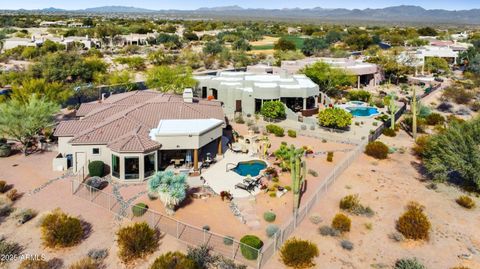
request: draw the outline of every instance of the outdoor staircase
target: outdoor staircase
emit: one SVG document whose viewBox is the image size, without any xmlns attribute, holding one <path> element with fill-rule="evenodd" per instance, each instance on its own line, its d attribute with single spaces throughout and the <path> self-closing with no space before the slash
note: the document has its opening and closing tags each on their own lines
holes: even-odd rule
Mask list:
<svg viewBox="0 0 480 269">
<path fill-rule="evenodd" d="M 246 198 L 236 198 L 231 201 L 231 208 L 234 215 L 238 217 L 240 221 L 248 226 L 252 230 L 257 230 L 261 228 L 260 219 L 258 218 L 255 206 L 255 198 L 248 197 Z"/>
</svg>

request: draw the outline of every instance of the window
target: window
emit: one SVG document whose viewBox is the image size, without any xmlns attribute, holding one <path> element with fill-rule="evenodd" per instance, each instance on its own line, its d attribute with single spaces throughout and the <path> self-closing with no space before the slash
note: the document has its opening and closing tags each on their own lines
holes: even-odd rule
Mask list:
<svg viewBox="0 0 480 269">
<path fill-rule="evenodd" d="M 152 175 L 155 171 L 155 153 L 151 153 L 153 154 L 145 155 L 144 158 L 144 177 L 146 178 Z"/>
<path fill-rule="evenodd" d="M 125 157 L 125 178 L 126 180 L 131 179 L 139 179 L 139 157 Z"/>
<path fill-rule="evenodd" d="M 95 155 L 99 155 L 100 153 L 100 149 L 98 148 L 93 148 L 92 150 L 92 154 Z"/>
<path fill-rule="evenodd" d="M 112 154 L 112 176 L 117 177 L 115 178 L 120 178 L 120 158 L 117 156 Z"/>
</svg>

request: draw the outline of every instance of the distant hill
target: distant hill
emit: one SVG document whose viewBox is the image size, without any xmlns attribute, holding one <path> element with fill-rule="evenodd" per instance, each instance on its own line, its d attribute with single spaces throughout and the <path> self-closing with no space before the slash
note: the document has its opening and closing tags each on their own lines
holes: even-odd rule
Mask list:
<svg viewBox="0 0 480 269">
<path fill-rule="evenodd" d="M 93 13 L 104 14 L 127 14 L 131 13 L 164 16 L 169 16 L 189 18 L 220 18 L 253 19 L 272 20 L 276 19 L 285 20 L 310 20 L 346 22 L 354 22 L 358 21 L 365 22 L 392 23 L 400 22 L 421 23 L 442 23 L 465 24 L 480 24 L 480 9 L 463 10 L 453 11 L 438 9 L 428 10 L 421 7 L 408 5 L 396 6 L 378 9 L 347 9 L 343 8 L 333 9 L 327 9 L 319 7 L 304 9 L 300 8 L 278 9 L 243 8 L 237 5 L 232 6 L 210 7 L 201 8 L 194 10 L 152 10 L 143 8 L 120 6 L 109 6 L 90 8 L 82 10 L 71 10 L 67 11 L 62 9 L 50 8 L 42 10 L 19 10 L 15 12 L 56 13 L 62 13 L 89 14 Z M 4 13 L 13 11 L 3 11 Z"/>
<path fill-rule="evenodd" d="M 100 13 L 146 13 L 157 12 L 154 10 L 134 7 L 120 6 L 101 6 L 103 7 L 99 7 L 89 8 L 81 10 L 76 10 L 79 12 Z"/>
</svg>

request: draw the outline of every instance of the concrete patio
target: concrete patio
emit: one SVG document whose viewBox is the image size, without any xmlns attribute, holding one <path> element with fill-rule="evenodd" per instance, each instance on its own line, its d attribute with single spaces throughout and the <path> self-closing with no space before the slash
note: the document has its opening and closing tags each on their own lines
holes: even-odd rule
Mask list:
<svg viewBox="0 0 480 269">
<path fill-rule="evenodd" d="M 235 153 L 229 150 L 225 152 L 225 153 L 223 158 L 209 168 L 202 171 L 202 175 L 205 180 L 207 185 L 210 186 L 218 195 L 222 191 L 230 191 L 230 192 L 234 198 L 240 198 L 247 197 L 258 194 L 261 190 L 259 188 L 255 188 L 251 193 L 241 189 L 235 189 L 235 185 L 238 183 L 242 183 L 245 177 L 238 174 L 234 171 L 230 170 L 235 166 L 229 164 L 236 164 L 239 162 L 255 160 L 260 160 L 260 158 L 250 155 L 252 154 Z M 228 164 L 228 170 L 226 169 Z"/>
</svg>

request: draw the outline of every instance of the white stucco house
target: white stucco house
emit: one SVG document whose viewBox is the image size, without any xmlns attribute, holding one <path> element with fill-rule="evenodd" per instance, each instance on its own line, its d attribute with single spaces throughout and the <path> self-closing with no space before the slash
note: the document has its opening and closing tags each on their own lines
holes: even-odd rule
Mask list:
<svg viewBox="0 0 480 269">
<path fill-rule="evenodd" d="M 313 82 L 304 75 L 257 74 L 249 72 L 227 72 L 220 72 L 216 75 L 194 76 L 198 83 L 196 88 L 197 96 L 203 98 L 214 99 L 222 102 L 224 110 L 227 115 L 231 115 L 239 112 L 252 115 L 259 111 L 265 101 L 278 100 L 282 101 L 287 107 L 295 112 L 300 112 L 305 116 L 310 116 L 318 112 L 318 101 L 320 94 L 318 85 Z"/>
<path fill-rule="evenodd" d="M 58 139 L 58 155 L 54 162 L 54 169 L 61 170 L 71 167 L 74 172 L 85 171 L 91 161 L 99 160 L 105 163 L 112 178 L 127 182 L 145 180 L 157 171 L 162 170 L 171 165 L 176 161 L 186 168 L 188 173 L 198 174 L 199 164 L 205 157 L 223 153 L 225 138 L 222 130 L 227 126 L 220 102 L 214 101 L 201 100 L 194 98 L 192 89 L 186 89 L 183 96 L 165 94 L 150 90 L 129 92 L 113 95 L 102 101 L 98 101 L 82 104 L 76 112 L 77 119 L 73 120 L 62 121 L 56 128 L 54 134 Z"/>
</svg>

